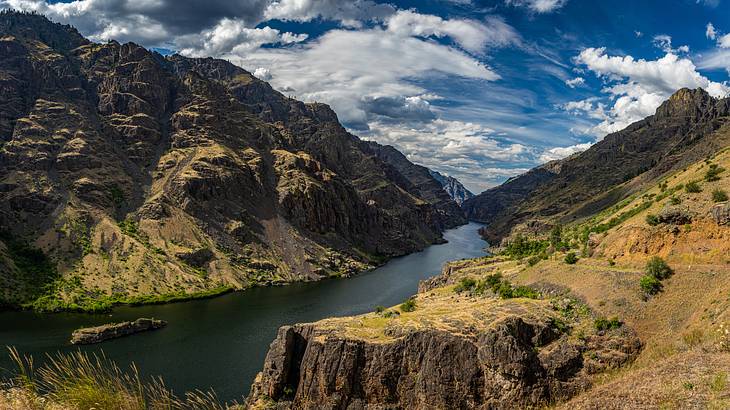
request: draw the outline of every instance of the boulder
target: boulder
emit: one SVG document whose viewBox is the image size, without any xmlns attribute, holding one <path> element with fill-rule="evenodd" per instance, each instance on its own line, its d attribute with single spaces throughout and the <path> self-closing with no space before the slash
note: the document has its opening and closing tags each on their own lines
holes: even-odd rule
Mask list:
<svg viewBox="0 0 730 410">
<path fill-rule="evenodd" d="M 723 203 L 717 204 L 712 207 L 710 213 L 713 220 L 719 225 L 726 225 L 730 224 L 730 202 L 725 202 Z"/>
</svg>

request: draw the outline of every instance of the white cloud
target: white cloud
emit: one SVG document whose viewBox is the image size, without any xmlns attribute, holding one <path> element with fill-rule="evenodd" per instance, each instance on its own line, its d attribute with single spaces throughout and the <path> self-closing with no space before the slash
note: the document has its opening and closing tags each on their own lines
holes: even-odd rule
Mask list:
<svg viewBox="0 0 730 410">
<path fill-rule="evenodd" d="M 584 151 L 588 149 L 593 143 L 583 143 L 565 147 L 558 147 L 545 150 L 540 156 L 539 159 L 541 163 L 549 162 L 555 160 L 562 159 L 576 153 Z"/>
<path fill-rule="evenodd" d="M 730 34 L 725 34 L 718 38 L 718 47 L 723 48 L 730 48 Z"/>
<path fill-rule="evenodd" d="M 319 18 L 341 22 L 344 26 L 355 27 L 361 27 L 363 21 L 382 21 L 395 12 L 395 7 L 388 4 L 379 4 L 370 0 L 354 0 L 350 1 L 332 0 L 274 0 L 264 11 L 265 19 L 275 19 L 304 22 Z"/>
<path fill-rule="evenodd" d="M 506 176 L 513 176 L 526 171 L 526 169 L 515 169 L 508 166 L 511 162 L 527 160 L 531 153 L 524 145 L 512 143 L 501 143 L 494 139 L 494 131 L 482 125 L 473 123 L 436 119 L 425 123 L 421 123 L 409 128 L 376 122 L 371 124 L 371 129 L 366 138 L 373 139 L 381 143 L 392 145 L 406 154 L 410 160 L 441 172 L 454 176 L 470 188 L 478 192 L 493 185 Z M 501 167 L 487 164 L 504 165 Z"/>
<path fill-rule="evenodd" d="M 577 78 L 570 79 L 565 81 L 565 84 L 571 88 L 575 88 L 584 84 L 585 84 L 585 79 L 582 77 L 575 77 Z"/>
<path fill-rule="evenodd" d="M 180 54 L 196 57 L 204 57 L 214 55 L 220 55 L 228 53 L 244 53 L 252 51 L 265 44 L 289 44 L 303 41 L 307 38 L 307 34 L 282 33 L 278 30 L 269 27 L 257 28 L 247 28 L 243 21 L 224 18 L 214 27 L 195 35 L 180 36 L 174 40 Z"/>
<path fill-rule="evenodd" d="M 557 10 L 561 8 L 566 4 L 567 4 L 568 0 L 505 0 L 505 4 L 512 5 L 527 8 L 533 12 L 540 13 L 549 13 Z"/>
<path fill-rule="evenodd" d="M 563 108 L 569 111 L 582 110 L 589 113 L 594 118 L 604 117 L 600 124 L 584 131 L 599 138 L 624 128 L 634 122 L 653 114 L 658 106 L 679 88 L 703 88 L 714 97 L 725 97 L 730 91 L 730 87 L 725 83 L 714 82 L 701 75 L 692 61 L 688 58 L 680 58 L 676 54 L 668 53 L 663 57 L 656 60 L 635 59 L 631 56 L 608 56 L 604 48 L 586 48 L 576 57 L 576 62 L 584 66 L 609 84 L 602 90 L 611 98 L 613 104 L 609 109 L 593 101 L 584 101 L 565 104 Z"/>
<path fill-rule="evenodd" d="M 669 36 L 664 34 L 660 34 L 653 37 L 653 43 L 656 47 L 660 49 L 666 53 L 672 53 L 676 54 L 683 53 L 689 53 L 689 46 L 685 45 L 681 46 L 676 49 L 672 48 L 672 38 Z"/>
<path fill-rule="evenodd" d="M 386 24 L 388 31 L 403 36 L 434 37 L 450 37 L 466 50 L 477 53 L 482 51 L 487 46 L 505 46 L 519 43 L 520 37 L 513 28 L 497 17 L 488 17 L 484 23 L 469 19 L 459 19 L 445 20 L 438 16 L 420 14 L 410 10 L 402 10 L 387 19 Z"/>
<path fill-rule="evenodd" d="M 717 33 L 714 26 L 711 22 L 709 22 L 706 27 L 706 37 L 709 39 L 715 40 L 716 39 Z"/>
<path fill-rule="evenodd" d="M 423 79 L 441 75 L 448 75 L 490 81 L 500 78 L 498 74 L 472 57 L 456 49 L 434 42 L 402 35 L 378 28 L 364 30 L 333 30 L 308 43 L 285 49 L 259 49 L 252 52 L 226 54 L 222 56 L 250 70 L 262 67 L 270 69 L 272 85 L 281 90 L 288 90 L 298 98 L 308 101 L 316 101 L 330 103 L 344 122 L 365 127 L 371 116 L 362 106 L 367 98 L 395 97 L 407 98 L 423 94 L 427 91 L 408 80 Z"/>
</svg>

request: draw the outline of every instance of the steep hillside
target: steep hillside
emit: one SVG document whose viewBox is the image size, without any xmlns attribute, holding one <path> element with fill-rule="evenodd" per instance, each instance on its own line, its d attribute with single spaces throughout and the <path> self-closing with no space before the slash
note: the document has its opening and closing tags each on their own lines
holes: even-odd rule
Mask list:
<svg viewBox="0 0 730 410">
<path fill-rule="evenodd" d="M 5 12 L 0 15 L 0 144 L 0 229 L 2 236 L 0 263 L 8 267 L 0 275 L 4 303 L 32 305 L 40 309 L 103 308 L 114 302 L 141 302 L 210 294 L 259 284 L 280 283 L 356 273 L 394 256 L 416 251 L 441 240 L 441 231 L 466 222 L 462 212 L 424 168 L 413 165 L 404 158 L 392 163 L 382 158 L 377 145 L 361 141 L 341 127 L 335 114 L 327 105 L 302 103 L 285 97 L 244 70 L 221 60 L 162 56 L 130 43 L 92 44 L 71 27 L 51 23 L 42 16 Z"/>
<path fill-rule="evenodd" d="M 449 263 L 440 275 L 422 282 L 417 295 L 402 305 L 353 318 L 339 318 L 281 328 L 248 400 L 257 408 L 379 407 L 420 408 L 486 408 L 635 409 L 724 409 L 730 406 L 730 232 L 730 147 L 672 173 L 591 218 L 571 223 L 549 233 L 525 233 L 508 238 L 499 255 Z"/>
<path fill-rule="evenodd" d="M 430 173 L 432 177 L 438 181 L 453 200 L 461 206 L 467 199 L 474 197 L 474 194 L 467 189 L 455 178 L 447 175 L 443 175 L 438 172 L 430 170 Z"/>
<path fill-rule="evenodd" d="M 715 99 L 701 89 L 693 90 L 683 89 L 678 91 L 658 108 L 655 115 L 633 124 L 621 131 L 609 135 L 586 151 L 566 159 L 539 167 L 500 186 L 486 191 L 463 204 L 469 218 L 490 224 L 483 232 L 486 239 L 496 244 L 517 225 L 531 221 L 556 220 L 566 222 L 592 215 L 616 203 L 653 182 L 669 171 L 676 170 L 711 155 L 730 143 L 730 133 L 726 125 L 730 111 L 730 99 Z"/>
</svg>

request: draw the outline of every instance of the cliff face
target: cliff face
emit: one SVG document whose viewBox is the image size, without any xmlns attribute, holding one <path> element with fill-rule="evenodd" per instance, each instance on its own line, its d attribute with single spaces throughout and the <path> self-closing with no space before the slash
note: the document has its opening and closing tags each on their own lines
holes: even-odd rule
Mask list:
<svg viewBox="0 0 730 410">
<path fill-rule="evenodd" d="M 467 189 L 455 178 L 447 175 L 443 175 L 435 171 L 430 170 L 431 176 L 441 184 L 443 188 L 455 202 L 461 206 L 465 201 L 475 196 L 474 194 Z"/>
<path fill-rule="evenodd" d="M 541 300 L 517 299 L 501 300 L 491 296 L 465 296 L 454 292 L 453 286 L 425 290 L 415 298 L 416 310 L 393 309 L 351 318 L 328 319 L 317 323 L 282 327 L 271 346 L 262 371 L 257 377 L 247 402 L 255 408 L 358 409 L 399 408 L 410 409 L 435 408 L 484 409 L 524 408 L 543 405 L 568 398 L 590 386 L 593 375 L 633 360 L 642 345 L 630 329 L 595 332 L 586 326 L 586 317 L 566 317 L 555 307 L 569 299 Z"/>
<path fill-rule="evenodd" d="M 464 208 L 469 217 L 490 224 L 483 231 L 485 238 L 496 244 L 516 225 L 535 219 L 552 218 L 565 222 L 591 215 L 614 204 L 671 171 L 676 170 L 702 159 L 724 147 L 730 142 L 727 134 L 717 132 L 727 121 L 730 114 L 730 99 L 715 99 L 701 89 L 693 90 L 683 89 L 678 91 L 658 108 L 655 115 L 633 124 L 621 131 L 612 134 L 582 153 L 539 167 L 500 186 L 486 191 L 465 203 Z"/>
<path fill-rule="evenodd" d="M 371 144 L 359 140 L 340 125 L 334 112 L 324 104 L 307 104 L 285 97 L 246 71 L 221 60 L 164 57 L 133 44 L 94 44 L 84 39 L 73 28 L 52 23 L 41 16 L 12 13 L 0 14 L 0 92 L 0 230 L 6 251 L 0 262 L 10 266 L 0 278 L 9 303 L 27 303 L 43 296 L 55 306 L 88 304 L 101 299 L 200 291 L 227 286 L 240 288 L 256 284 L 305 280 L 355 273 L 386 258 L 419 250 L 441 239 L 442 230 L 466 222 L 460 208 L 443 193 L 435 180 L 402 157 L 395 166 L 381 158 Z M 23 260 L 36 246 L 45 253 L 37 256 L 49 265 L 39 274 Z"/>
</svg>

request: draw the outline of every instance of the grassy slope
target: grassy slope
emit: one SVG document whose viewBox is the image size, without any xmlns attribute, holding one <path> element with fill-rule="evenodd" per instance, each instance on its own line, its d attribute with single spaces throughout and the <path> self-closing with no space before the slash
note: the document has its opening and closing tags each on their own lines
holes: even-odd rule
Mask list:
<svg viewBox="0 0 730 410">
<path fill-rule="evenodd" d="M 455 263 L 452 276 L 474 275 L 498 269 L 515 283 L 535 286 L 566 288 L 582 299 L 594 310 L 605 316 L 618 316 L 637 331 L 645 346 L 637 361 L 630 367 L 615 372 L 596 387 L 566 404 L 564 408 L 730 408 L 730 352 L 718 347 L 721 340 L 720 325 L 730 326 L 730 226 L 718 226 L 708 212 L 714 204 L 712 193 L 716 188 L 730 193 L 730 150 L 726 149 L 708 160 L 694 164 L 669 176 L 610 209 L 589 219 L 564 227 L 564 237 L 581 257 L 577 264 L 569 265 L 564 262 L 564 253 L 555 252 L 531 267 L 527 259 L 496 262 L 485 259 Z M 663 257 L 674 270 L 674 276 L 663 281 L 663 291 L 652 297 L 646 298 L 640 290 L 639 284 L 646 261 L 655 254 Z M 679 225 L 661 224 L 651 227 L 646 216 L 660 214 L 664 207 L 679 207 L 693 216 L 691 224 Z M 725 169 L 718 181 L 709 182 L 704 179 L 711 162 Z M 702 192 L 688 193 L 683 186 L 692 181 L 699 182 Z M 670 204 L 672 196 L 682 201 L 677 205 Z"/>
</svg>

